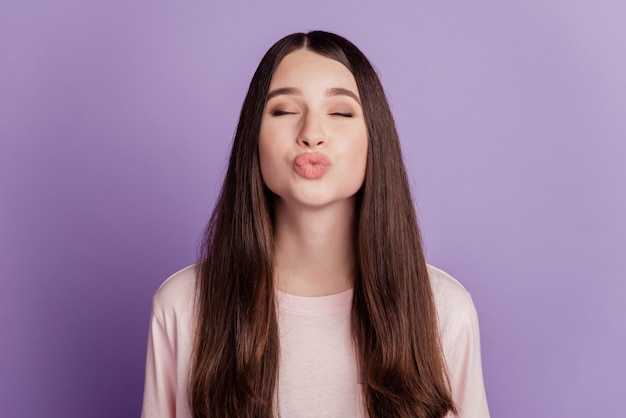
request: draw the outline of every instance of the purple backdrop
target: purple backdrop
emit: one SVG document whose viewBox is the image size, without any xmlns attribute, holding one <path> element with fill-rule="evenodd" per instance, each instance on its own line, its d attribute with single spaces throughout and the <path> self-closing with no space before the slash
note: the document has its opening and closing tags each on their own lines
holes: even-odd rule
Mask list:
<svg viewBox="0 0 626 418">
<path fill-rule="evenodd" d="M 343 34 L 360 46 L 378 68 L 394 110 L 410 171 L 430 261 L 454 274 L 473 294 L 481 321 L 485 378 L 492 416 L 517 418 L 622 416 L 626 369 L 626 258 L 621 254 L 626 246 L 626 3 L 622 1 L 527 0 L 456 2 L 339 2 L 327 0 L 297 4 L 274 0 L 247 3 L 59 0 L 55 2 L 3 0 L 0 9 L 0 417 L 137 417 L 142 395 L 145 348 L 152 293 L 168 275 L 195 260 L 198 239 L 221 182 L 230 141 L 249 80 L 263 52 L 278 38 L 290 32 L 321 28 Z"/>
</svg>

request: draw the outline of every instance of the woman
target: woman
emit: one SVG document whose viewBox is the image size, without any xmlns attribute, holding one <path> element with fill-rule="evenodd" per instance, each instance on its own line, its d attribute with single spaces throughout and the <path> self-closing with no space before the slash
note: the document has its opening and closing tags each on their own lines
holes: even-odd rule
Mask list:
<svg viewBox="0 0 626 418">
<path fill-rule="evenodd" d="M 171 276 L 155 294 L 149 341 L 143 411 L 144 417 L 429 417 L 460 416 L 476 418 L 488 417 L 481 367 L 477 317 L 469 294 L 452 277 L 426 264 L 394 122 L 379 79 L 364 55 L 348 40 L 333 34 L 318 31 L 288 35 L 270 48 L 257 69 L 243 105 L 224 184 L 206 232 L 201 262 Z"/>
</svg>

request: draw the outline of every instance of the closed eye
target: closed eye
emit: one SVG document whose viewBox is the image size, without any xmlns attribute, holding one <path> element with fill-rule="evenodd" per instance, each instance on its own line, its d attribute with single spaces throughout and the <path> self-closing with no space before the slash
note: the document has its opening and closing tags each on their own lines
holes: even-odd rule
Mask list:
<svg viewBox="0 0 626 418">
<path fill-rule="evenodd" d="M 334 116 L 338 116 L 350 118 L 353 117 L 353 114 L 348 112 L 334 112 L 329 115 Z"/>
<path fill-rule="evenodd" d="M 284 110 L 276 109 L 271 112 L 271 115 L 273 116 L 292 115 L 296 113 L 294 112 L 286 111 Z"/>
</svg>

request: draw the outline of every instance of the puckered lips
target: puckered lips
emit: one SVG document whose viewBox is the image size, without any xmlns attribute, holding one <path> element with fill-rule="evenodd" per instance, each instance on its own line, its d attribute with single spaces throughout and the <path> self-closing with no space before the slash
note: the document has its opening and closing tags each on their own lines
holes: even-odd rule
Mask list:
<svg viewBox="0 0 626 418">
<path fill-rule="evenodd" d="M 329 169 L 331 165 L 329 158 L 325 154 L 317 152 L 306 152 L 297 156 L 294 162 L 294 170 L 301 176 L 308 179 L 317 179 L 323 176 Z"/>
</svg>

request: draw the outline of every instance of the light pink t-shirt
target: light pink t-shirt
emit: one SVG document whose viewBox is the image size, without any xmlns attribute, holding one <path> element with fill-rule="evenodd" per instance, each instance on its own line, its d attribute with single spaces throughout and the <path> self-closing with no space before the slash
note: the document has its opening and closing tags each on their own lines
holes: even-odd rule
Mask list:
<svg viewBox="0 0 626 418">
<path fill-rule="evenodd" d="M 280 343 L 281 348 L 277 394 L 280 416 L 288 418 L 306 418 L 335 417 L 339 418 L 366 417 L 352 342 L 350 317 L 352 297 L 352 289 L 338 294 L 321 297 L 300 297 L 278 292 Z M 154 296 L 148 346 L 142 418 L 191 418 L 188 402 L 187 383 L 193 336 L 191 332 L 193 314 L 192 310 L 196 269 L 191 266 L 175 274 L 165 281 Z M 462 418 L 489 418 L 482 374 L 478 322 L 476 312 L 469 293 L 454 279 L 441 270 L 429 266 L 429 274 L 438 312 L 441 337 L 452 389 L 453 399 Z"/>
</svg>

